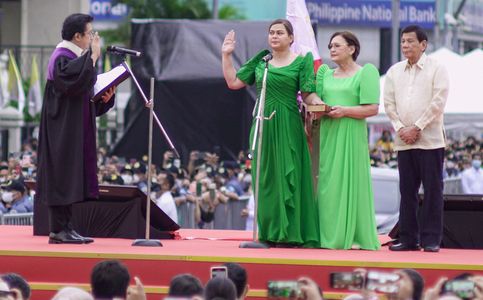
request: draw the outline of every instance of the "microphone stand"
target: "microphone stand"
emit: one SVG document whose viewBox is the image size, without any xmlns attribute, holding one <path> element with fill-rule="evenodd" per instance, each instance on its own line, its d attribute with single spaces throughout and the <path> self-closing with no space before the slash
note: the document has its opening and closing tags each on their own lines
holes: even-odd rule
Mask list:
<svg viewBox="0 0 483 300">
<path fill-rule="evenodd" d="M 123 55 L 123 60 L 121 64 L 128 72 L 132 78 L 137 88 L 145 102 L 145 104 L 148 108 L 149 101 L 144 93 L 137 80 L 129 66 L 126 62 L 126 57 L 127 56 Z M 155 112 L 154 111 L 152 112 L 153 116 L 153 117 L 163 134 L 171 149 L 177 158 L 180 158 L 180 156 L 174 145 L 171 140 L 160 121 Z M 154 87 L 153 86 L 152 89 L 152 93 L 154 89 Z M 153 99 L 152 97 L 151 100 Z"/>
<path fill-rule="evenodd" d="M 149 109 L 149 124 L 148 155 L 147 193 L 146 198 L 146 226 L 145 239 L 138 239 L 133 242 L 132 246 L 145 246 L 156 247 L 163 246 L 159 240 L 150 240 L 150 208 L 152 200 L 151 199 L 151 181 L 152 143 L 152 135 L 153 119 L 155 120 L 174 154 L 179 158 L 179 154 L 174 146 L 156 114 L 154 111 L 154 79 L 152 76 L 150 83 L 150 99 L 148 100 L 132 71 L 126 61 L 126 56 L 123 54 L 123 60 L 121 64 L 128 71 L 145 102 L 145 106 Z"/>
<path fill-rule="evenodd" d="M 263 121 L 272 119 L 276 112 L 277 111 L 272 112 L 269 117 L 264 117 L 264 112 L 266 88 L 266 82 L 268 71 L 268 66 L 270 58 L 264 59 L 265 63 L 265 67 L 262 82 L 262 87 L 259 98 L 258 103 L 258 109 L 256 119 L 254 135 L 253 137 L 251 150 L 249 154 L 249 158 L 253 160 L 253 155 L 250 153 L 254 153 L 255 146 L 258 145 L 256 157 L 257 158 L 255 183 L 254 196 L 254 208 L 253 231 L 253 240 L 250 242 L 242 242 L 239 246 L 239 248 L 269 248 L 269 246 L 264 243 L 258 242 L 257 231 L 257 217 L 259 194 L 260 168 L 261 158 L 262 153 L 263 127 Z"/>
<path fill-rule="evenodd" d="M 151 198 L 151 193 L 152 179 L 151 181 L 152 174 L 151 170 L 152 154 L 152 135 L 153 127 L 154 105 L 154 79 L 155 78 L 151 77 L 150 84 L 150 99 L 145 106 L 149 108 L 149 127 L 148 150 L 147 186 L 146 205 L 146 224 L 145 239 L 137 239 L 133 242 L 132 246 L 143 246 L 158 247 L 162 247 L 162 243 L 158 240 L 150 240 L 150 208 L 152 199 Z"/>
</svg>

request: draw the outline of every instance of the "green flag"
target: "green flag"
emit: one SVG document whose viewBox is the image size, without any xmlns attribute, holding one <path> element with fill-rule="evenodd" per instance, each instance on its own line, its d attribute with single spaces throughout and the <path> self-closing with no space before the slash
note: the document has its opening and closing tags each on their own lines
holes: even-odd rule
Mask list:
<svg viewBox="0 0 483 300">
<path fill-rule="evenodd" d="M 31 71 L 30 84 L 28 96 L 28 112 L 33 116 L 40 113 L 42 105 L 42 100 L 40 80 L 39 72 L 35 54 L 32 59 Z"/>
<path fill-rule="evenodd" d="M 17 101 L 17 107 L 20 112 L 24 112 L 23 111 L 25 104 L 25 95 L 22 83 L 22 79 L 16 62 L 12 52 L 13 51 L 9 50 L 9 56 L 8 79 L 8 88 L 9 96 L 10 100 Z"/>
</svg>

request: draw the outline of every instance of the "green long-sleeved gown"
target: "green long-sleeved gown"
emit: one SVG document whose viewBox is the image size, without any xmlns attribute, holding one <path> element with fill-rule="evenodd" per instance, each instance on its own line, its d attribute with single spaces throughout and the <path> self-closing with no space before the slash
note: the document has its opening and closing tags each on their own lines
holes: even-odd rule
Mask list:
<svg viewBox="0 0 483 300">
<path fill-rule="evenodd" d="M 311 173 L 311 163 L 306 139 L 296 100 L 298 91 L 307 92 L 315 92 L 315 84 L 312 55 L 308 53 L 305 57 L 299 56 L 289 65 L 282 67 L 276 67 L 269 65 L 264 113 L 267 118 L 275 110 L 273 119 L 264 121 L 260 174 L 258 205 L 259 240 L 272 242 L 297 244 L 306 247 L 318 247 L 318 229 L 317 208 L 313 192 Z M 269 52 L 264 50 L 244 64 L 237 73 L 238 78 L 249 85 L 256 82 L 258 93 L 260 93 L 264 69 L 264 62 L 260 59 Z M 258 161 L 255 150 L 255 158 L 252 168 L 254 175 Z M 255 121 L 254 119 L 250 136 L 253 136 Z M 255 187 L 255 176 L 253 176 L 253 184 Z"/>
</svg>

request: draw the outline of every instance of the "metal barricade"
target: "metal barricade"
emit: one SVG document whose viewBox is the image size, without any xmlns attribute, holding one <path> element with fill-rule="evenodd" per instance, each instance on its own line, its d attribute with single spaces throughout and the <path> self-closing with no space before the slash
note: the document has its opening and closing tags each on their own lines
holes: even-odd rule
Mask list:
<svg viewBox="0 0 483 300">
<path fill-rule="evenodd" d="M 230 222 L 230 228 L 228 229 L 239 230 L 245 230 L 246 228 L 246 217 L 241 217 L 242 210 L 246 208 L 248 203 L 249 199 L 250 196 L 242 196 L 237 200 L 230 200 L 229 203 L 230 208 L 229 210 L 229 214 L 228 218 Z"/>
<path fill-rule="evenodd" d="M 178 221 L 179 225 L 183 228 L 189 228 L 193 229 L 196 228 L 195 219 L 195 208 L 196 208 L 194 203 L 188 201 L 186 202 L 181 204 L 177 207 L 178 217 Z"/>
<path fill-rule="evenodd" d="M 204 229 L 218 229 L 222 230 L 226 229 L 237 230 L 246 230 L 246 218 L 241 216 L 242 210 L 246 208 L 249 200 L 249 196 L 242 196 L 237 200 L 229 200 L 227 204 L 222 203 L 218 204 L 215 209 L 213 222 L 205 224 Z M 192 228 L 190 229 L 198 228 L 195 219 L 195 204 L 191 202 L 186 202 L 181 204 L 177 207 L 178 217 L 178 224 L 183 228 Z"/>
<path fill-rule="evenodd" d="M 223 203 L 219 203 L 216 207 L 214 213 L 214 222 L 213 220 L 214 225 L 214 229 L 229 229 L 228 215 L 229 208 L 229 204 Z"/>
<path fill-rule="evenodd" d="M 462 194 L 463 192 L 461 181 L 461 177 L 457 176 L 459 177 L 454 177 L 446 178 L 444 181 L 444 188 L 443 193 L 446 194 Z"/>
<path fill-rule="evenodd" d="M 0 215 L 0 224 L 3 225 L 33 225 L 33 212 L 29 212 L 31 213 L 12 213 L 4 214 Z"/>
</svg>

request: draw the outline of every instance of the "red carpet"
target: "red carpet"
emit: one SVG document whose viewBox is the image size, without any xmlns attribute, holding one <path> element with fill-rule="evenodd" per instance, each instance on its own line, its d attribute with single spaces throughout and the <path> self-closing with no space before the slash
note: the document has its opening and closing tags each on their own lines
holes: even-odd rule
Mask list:
<svg viewBox="0 0 483 300">
<path fill-rule="evenodd" d="M 469 250 L 443 249 L 438 253 L 410 252 L 391 252 L 384 246 L 381 251 L 305 249 L 242 249 L 238 247 L 241 241 L 251 241 L 251 232 L 235 231 L 179 230 L 180 240 L 162 240 L 163 247 L 131 247 L 133 240 L 119 239 L 103 239 L 97 238 L 93 244 L 85 245 L 49 245 L 46 237 L 32 236 L 32 227 L 14 226 L 0 226 L 0 273 L 16 272 L 26 277 L 33 287 L 33 299 L 49 299 L 61 285 L 71 285 L 88 287 L 91 268 L 99 261 L 106 259 L 120 259 L 129 267 L 131 275 L 140 277 L 152 299 L 161 299 L 166 293 L 170 279 L 175 275 L 181 273 L 191 273 L 199 277 L 204 284 L 208 280 L 210 267 L 225 262 L 239 262 L 248 270 L 251 289 L 249 296 L 253 298 L 265 298 L 267 280 L 295 279 L 304 274 L 314 279 L 323 289 L 327 297 L 335 299 L 343 295 L 344 291 L 331 290 L 328 283 L 329 273 L 339 271 L 350 271 L 357 267 L 361 267 L 386 271 L 399 268 L 414 268 L 423 274 L 427 283 L 431 285 L 442 275 L 450 277 L 463 272 L 471 272 L 483 275 L 483 250 Z M 381 241 L 385 241 L 388 237 L 381 237 Z"/>
</svg>

